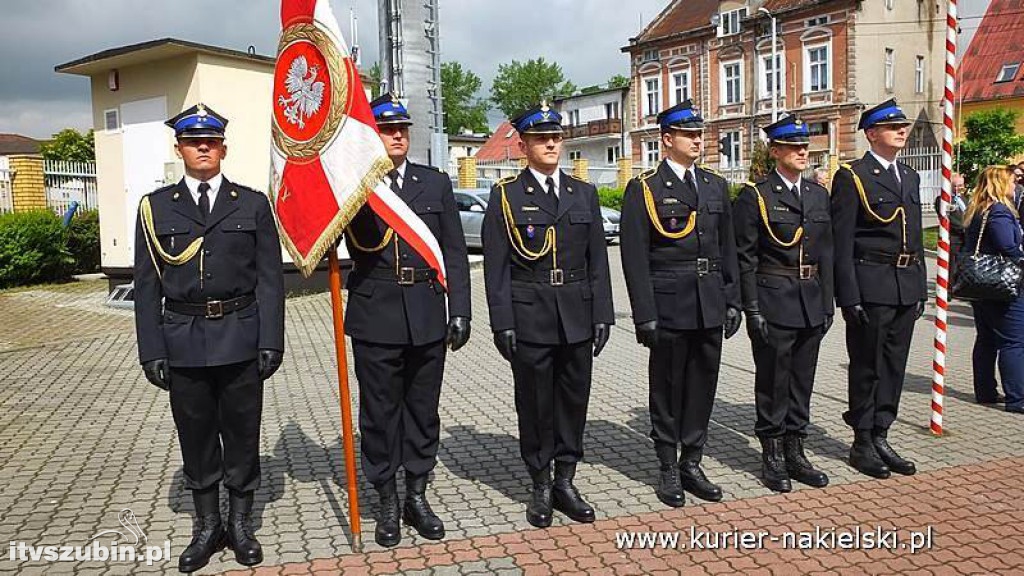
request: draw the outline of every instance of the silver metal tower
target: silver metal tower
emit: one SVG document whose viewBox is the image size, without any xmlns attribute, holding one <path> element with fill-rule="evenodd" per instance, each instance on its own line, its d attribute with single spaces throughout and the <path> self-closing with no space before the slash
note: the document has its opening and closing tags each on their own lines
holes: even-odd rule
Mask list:
<svg viewBox="0 0 1024 576">
<path fill-rule="evenodd" d="M 386 89 L 395 93 L 404 101 L 414 121 L 411 131 L 411 146 L 409 156 L 412 161 L 430 164 L 442 169 L 447 169 L 447 138 L 444 133 L 441 85 L 441 58 L 439 40 L 438 0 L 378 0 L 380 31 L 380 54 L 382 74 Z"/>
</svg>

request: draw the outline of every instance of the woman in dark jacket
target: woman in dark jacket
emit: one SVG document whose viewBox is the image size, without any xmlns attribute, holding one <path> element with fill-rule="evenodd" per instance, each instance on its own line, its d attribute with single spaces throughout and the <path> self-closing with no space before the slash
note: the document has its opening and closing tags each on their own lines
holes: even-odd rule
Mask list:
<svg viewBox="0 0 1024 576">
<path fill-rule="evenodd" d="M 995 403 L 999 401 L 992 362 L 981 361 L 984 356 L 991 356 L 991 348 L 997 349 L 999 373 L 1005 393 L 1006 411 L 1024 413 L 1024 296 L 1011 302 L 977 301 L 972 303 L 977 333 L 973 365 L 975 394 L 979 403 Z M 964 219 L 968 224 L 964 251 L 964 258 L 974 252 L 981 234 L 980 253 L 1002 255 L 1016 259 L 1024 258 L 1024 252 L 1021 248 L 1022 232 L 1019 215 L 1014 205 L 1014 174 L 1011 168 L 1000 166 L 989 166 L 982 171 Z"/>
</svg>

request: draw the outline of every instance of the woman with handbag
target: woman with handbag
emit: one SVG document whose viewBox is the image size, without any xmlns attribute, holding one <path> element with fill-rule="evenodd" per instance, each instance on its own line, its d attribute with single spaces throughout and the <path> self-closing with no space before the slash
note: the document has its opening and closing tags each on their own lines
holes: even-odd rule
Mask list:
<svg viewBox="0 0 1024 576">
<path fill-rule="evenodd" d="M 1014 171 L 1006 166 L 989 166 L 982 171 L 964 218 L 968 224 L 964 251 L 960 259 L 962 272 L 954 286 L 954 297 L 972 300 L 977 334 L 973 362 L 975 396 L 979 403 L 995 403 L 999 401 L 991 352 L 994 347 L 998 353 L 998 367 L 1006 397 L 1006 411 L 1024 413 L 1024 297 L 1020 296 L 1019 283 L 1021 275 L 1020 261 L 1024 256 L 1021 246 L 1022 231 L 1018 212 L 1014 205 Z"/>
</svg>

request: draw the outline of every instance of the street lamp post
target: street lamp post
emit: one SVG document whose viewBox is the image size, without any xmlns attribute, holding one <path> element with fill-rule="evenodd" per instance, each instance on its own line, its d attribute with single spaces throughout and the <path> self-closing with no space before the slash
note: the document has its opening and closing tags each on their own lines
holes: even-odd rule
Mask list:
<svg viewBox="0 0 1024 576">
<path fill-rule="evenodd" d="M 771 24 L 771 47 L 772 69 L 773 73 L 769 87 L 769 92 L 772 99 L 772 124 L 778 120 L 778 92 L 781 82 L 781 72 L 778 60 L 777 41 L 777 19 L 770 11 L 761 6 L 758 11 L 764 13 L 770 18 Z"/>
</svg>

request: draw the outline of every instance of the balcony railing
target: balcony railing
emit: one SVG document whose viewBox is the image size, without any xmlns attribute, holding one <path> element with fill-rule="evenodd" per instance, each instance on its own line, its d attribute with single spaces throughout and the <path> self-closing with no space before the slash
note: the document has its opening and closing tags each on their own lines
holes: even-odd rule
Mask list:
<svg viewBox="0 0 1024 576">
<path fill-rule="evenodd" d="M 622 119 L 606 119 L 593 121 L 577 126 L 573 126 L 568 129 L 568 138 L 579 138 L 604 135 L 609 134 L 621 134 L 622 128 Z"/>
</svg>

